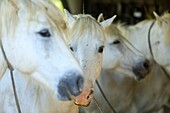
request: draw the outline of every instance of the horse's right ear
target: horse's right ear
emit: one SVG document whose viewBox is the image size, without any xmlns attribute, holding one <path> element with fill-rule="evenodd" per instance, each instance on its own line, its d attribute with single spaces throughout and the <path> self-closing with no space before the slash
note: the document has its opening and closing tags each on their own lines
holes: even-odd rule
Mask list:
<svg viewBox="0 0 170 113">
<path fill-rule="evenodd" d="M 73 27 L 73 25 L 75 21 L 76 20 L 73 16 L 68 10 L 64 9 L 64 11 L 66 15 L 66 17 L 68 21 L 69 27 Z"/>
<path fill-rule="evenodd" d="M 163 21 L 159 15 L 154 11 L 153 10 L 153 14 L 158 22 L 158 24 L 160 24 L 161 26 L 162 21 Z"/>
<path fill-rule="evenodd" d="M 97 19 L 98 22 L 100 22 L 104 21 L 103 13 L 100 13 Z"/>
<path fill-rule="evenodd" d="M 102 22 L 100 22 L 100 24 L 104 29 L 110 26 L 116 17 L 116 15 L 114 15 L 114 16 L 108 19 L 107 19 Z"/>
</svg>

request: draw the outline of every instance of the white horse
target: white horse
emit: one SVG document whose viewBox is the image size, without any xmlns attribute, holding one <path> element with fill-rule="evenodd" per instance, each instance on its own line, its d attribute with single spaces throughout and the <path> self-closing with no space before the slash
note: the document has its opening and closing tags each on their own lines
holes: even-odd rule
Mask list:
<svg viewBox="0 0 170 113">
<path fill-rule="evenodd" d="M 103 69 L 101 73 L 101 75 L 99 79 L 99 83 L 101 86 L 106 96 L 109 100 L 112 106 L 117 112 L 118 113 L 169 113 L 169 111 L 164 111 L 163 107 L 168 103 L 170 94 L 170 83 L 168 78 L 165 73 L 160 66 L 154 63 L 153 65 L 154 65 L 150 75 L 143 80 L 139 82 L 137 82 L 132 79 L 125 77 L 125 75 L 121 73 L 112 71 L 109 69 Z M 165 38 L 166 34 L 167 33 L 165 28 L 160 29 L 161 25 L 163 27 L 159 22 L 161 21 L 157 19 L 154 26 L 151 28 L 151 26 L 154 20 L 150 21 L 144 21 L 134 26 L 126 27 L 118 25 L 119 26 L 117 26 L 125 37 L 127 37 L 134 46 L 143 53 L 151 60 L 153 60 L 153 58 L 150 52 L 148 40 L 148 32 L 150 28 L 152 29 L 150 34 L 151 41 L 153 54 L 156 61 L 158 64 L 158 62 L 155 57 L 156 49 L 154 54 L 154 46 L 153 42 L 158 43 L 162 42 L 163 43 L 165 44 L 164 40 L 168 37 Z M 96 85 L 95 90 L 95 94 L 94 94 L 102 108 L 104 112 L 112 112 L 110 108 L 103 98 L 100 91 L 98 89 Z M 98 113 L 100 112 L 93 102 L 89 108 L 85 110 L 87 112 L 86 113 L 90 112 L 91 113 Z M 162 17 L 162 22 L 166 20 L 167 14 Z M 168 62 L 167 58 L 169 58 L 169 57 L 165 55 L 162 57 L 166 57 L 167 62 Z M 167 48 L 163 48 L 166 49 L 161 51 L 164 51 L 168 50 Z M 160 32 L 165 33 L 159 35 Z M 162 38 L 161 40 L 159 36 L 163 37 Z M 156 32 L 156 27 L 158 31 Z M 151 37 L 155 36 L 156 37 L 152 38 Z M 158 41 L 158 36 L 160 41 Z M 161 46 L 164 47 L 168 47 L 166 46 Z M 152 31 L 153 30 L 155 30 L 155 32 Z M 156 42 L 153 40 L 157 40 Z"/>
<path fill-rule="evenodd" d="M 145 55 L 140 52 L 128 41 L 122 36 L 119 30 L 113 25 L 110 26 L 106 28 L 108 29 L 105 29 L 106 37 L 107 37 L 106 41 L 106 45 L 103 56 L 103 69 L 113 70 L 116 71 L 120 72 L 137 80 L 140 80 L 144 78 L 150 71 L 151 67 L 151 63 L 147 58 Z"/>
<path fill-rule="evenodd" d="M 79 96 L 75 99 L 75 103 L 78 105 L 85 106 L 89 105 L 90 102 L 93 95 L 94 89 L 94 83 L 95 81 L 98 77 L 100 73 L 102 65 L 102 55 L 105 44 L 105 37 L 104 32 L 105 26 L 109 26 L 112 22 L 114 20 L 115 16 L 107 20 L 106 20 L 102 23 L 101 24 L 96 21 L 93 17 L 87 14 L 74 15 L 74 16 L 70 14 L 66 9 L 65 11 L 68 22 L 68 25 L 70 29 L 69 37 L 68 42 L 70 46 L 70 48 L 77 59 L 79 63 L 82 68 L 85 80 L 84 81 L 84 85 L 83 90 L 80 96 Z"/>
<path fill-rule="evenodd" d="M 82 70 L 70 51 L 67 46 L 63 39 L 63 34 L 61 33 L 64 28 L 66 24 L 63 19 L 64 17 L 59 10 L 55 8 L 52 4 L 46 0 L 0 0 L 0 35 L 1 39 L 0 60 L 0 96 L 1 94 L 0 103 L 0 113 L 17 113 L 17 111 L 13 94 L 10 77 L 7 71 L 7 60 L 11 64 L 18 74 L 14 74 L 20 106 L 23 113 L 52 113 L 51 106 L 56 99 L 56 101 L 63 100 L 69 100 L 75 96 L 78 96 L 81 92 L 83 84 Z M 53 97 L 54 100 L 50 102 L 44 101 L 44 95 L 46 98 Z M 4 58 L 6 55 L 7 59 Z M 35 92 L 30 92 L 33 90 Z M 3 74 L 6 72 L 6 75 Z"/>
</svg>

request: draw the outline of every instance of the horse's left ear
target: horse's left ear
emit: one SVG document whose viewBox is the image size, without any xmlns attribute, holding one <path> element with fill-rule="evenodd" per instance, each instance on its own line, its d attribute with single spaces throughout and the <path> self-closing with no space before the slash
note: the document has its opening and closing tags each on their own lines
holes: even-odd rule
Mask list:
<svg viewBox="0 0 170 113">
<path fill-rule="evenodd" d="M 163 21 L 159 15 L 154 11 L 153 10 L 153 14 L 158 22 L 158 24 L 160 24 L 161 25 Z"/>
<path fill-rule="evenodd" d="M 105 20 L 102 22 L 100 22 L 100 25 L 104 28 L 105 28 L 111 25 L 114 20 L 116 17 L 116 15 L 114 15 L 114 16 L 110 18 Z"/>
<path fill-rule="evenodd" d="M 73 25 L 75 21 L 76 20 L 73 16 L 68 10 L 64 9 L 64 11 L 66 15 L 66 17 L 68 21 L 69 27 L 73 27 Z"/>
<path fill-rule="evenodd" d="M 98 22 L 100 22 L 104 21 L 103 13 L 100 13 L 97 19 Z"/>
</svg>

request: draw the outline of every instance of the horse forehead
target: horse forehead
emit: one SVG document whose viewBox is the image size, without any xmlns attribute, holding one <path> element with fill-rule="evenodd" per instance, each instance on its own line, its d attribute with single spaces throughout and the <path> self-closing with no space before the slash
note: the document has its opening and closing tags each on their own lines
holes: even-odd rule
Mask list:
<svg viewBox="0 0 170 113">
<path fill-rule="evenodd" d="M 36 14 L 38 21 L 42 22 L 46 22 L 47 20 L 47 15 L 45 15 L 45 13 L 41 11 L 37 11 Z"/>
<path fill-rule="evenodd" d="M 42 10 L 35 7 L 37 6 L 35 6 L 31 8 L 30 7 L 26 7 L 22 8 L 22 6 L 19 11 L 19 15 L 21 15 L 21 17 L 28 17 L 29 15 L 29 18 L 38 18 L 42 20 L 45 20 L 46 18 L 45 10 Z"/>
<path fill-rule="evenodd" d="M 80 45 L 78 46 L 88 49 L 92 48 L 90 49 L 95 48 L 96 48 L 102 45 L 104 45 L 104 41 L 99 38 L 93 38 L 85 37 L 87 38 L 83 38 L 81 39 L 80 37 L 80 40 L 74 43 L 77 43 L 77 45 Z"/>
<path fill-rule="evenodd" d="M 90 17 L 86 15 L 83 16 L 77 19 L 75 24 L 73 28 L 73 31 L 75 31 L 74 33 L 75 35 L 79 35 L 83 37 L 86 37 L 89 38 L 87 37 L 91 38 L 89 37 L 96 38 L 105 38 L 101 36 L 104 35 L 104 31 L 103 31 L 101 26 L 97 23 L 97 21 Z M 77 32 L 78 31 L 80 32 Z"/>
</svg>

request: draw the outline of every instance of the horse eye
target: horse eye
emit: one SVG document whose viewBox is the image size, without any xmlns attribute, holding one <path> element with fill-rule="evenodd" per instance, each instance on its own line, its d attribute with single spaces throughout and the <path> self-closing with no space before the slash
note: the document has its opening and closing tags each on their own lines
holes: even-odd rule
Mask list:
<svg viewBox="0 0 170 113">
<path fill-rule="evenodd" d="M 74 51 L 73 47 L 70 47 L 70 50 L 74 52 Z"/>
<path fill-rule="evenodd" d="M 99 53 L 102 53 L 104 48 L 104 46 L 100 46 L 98 50 Z"/>
<path fill-rule="evenodd" d="M 116 40 L 112 43 L 115 44 L 119 44 L 121 42 L 118 40 Z"/>
<path fill-rule="evenodd" d="M 37 33 L 41 36 L 46 38 L 47 36 L 47 38 L 51 36 L 51 35 L 48 29 L 44 29 L 40 31 Z"/>
</svg>

